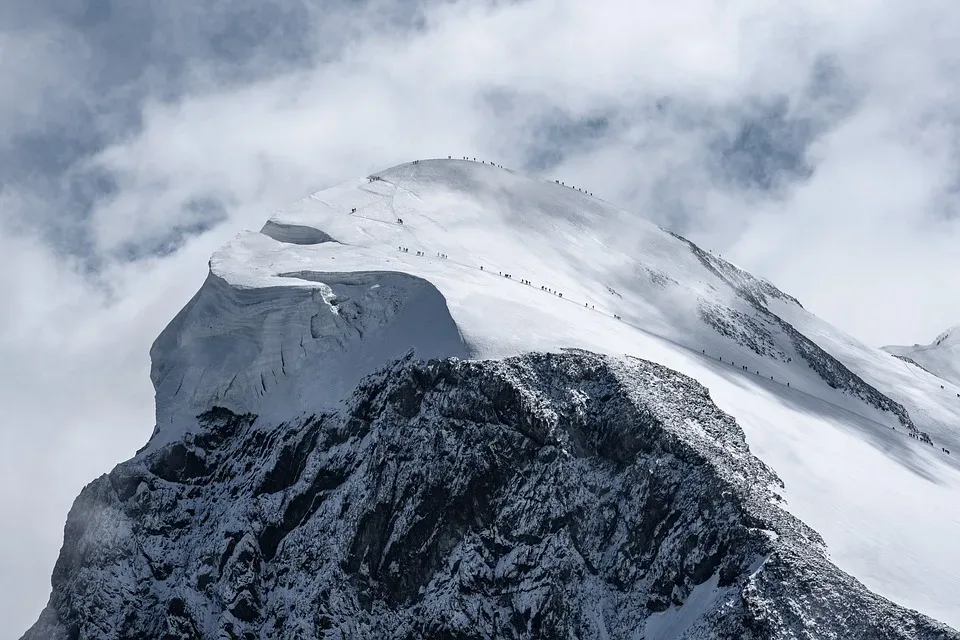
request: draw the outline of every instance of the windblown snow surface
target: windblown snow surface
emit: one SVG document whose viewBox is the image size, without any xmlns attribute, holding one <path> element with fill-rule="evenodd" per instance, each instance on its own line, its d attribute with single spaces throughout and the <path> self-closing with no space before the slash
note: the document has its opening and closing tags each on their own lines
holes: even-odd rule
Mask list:
<svg viewBox="0 0 960 640">
<path fill-rule="evenodd" d="M 941 378 L 953 385 L 960 385 L 960 324 L 942 333 L 930 345 L 896 346 L 887 346 L 882 349 L 899 358 Z"/>
<path fill-rule="evenodd" d="M 960 385 L 951 381 L 865 345 L 805 311 L 799 301 L 679 237 L 574 187 L 530 178 L 489 163 L 460 160 L 422 160 L 318 192 L 275 214 L 260 232 L 243 232 L 211 257 L 209 281 L 156 341 L 152 352 L 158 426 L 148 449 L 180 439 L 196 424 L 196 415 L 216 404 L 235 412 L 274 416 L 274 423 L 337 406 L 364 375 L 413 349 L 419 359 L 451 356 L 487 359 L 576 348 L 613 356 L 637 356 L 690 376 L 708 388 L 712 400 L 742 426 L 750 449 L 784 481 L 785 508 L 824 537 L 831 560 L 875 593 L 960 628 Z M 651 636 L 674 637 L 712 601 L 714 589 L 707 581 L 680 611 L 668 610 L 647 622 Z"/>
</svg>

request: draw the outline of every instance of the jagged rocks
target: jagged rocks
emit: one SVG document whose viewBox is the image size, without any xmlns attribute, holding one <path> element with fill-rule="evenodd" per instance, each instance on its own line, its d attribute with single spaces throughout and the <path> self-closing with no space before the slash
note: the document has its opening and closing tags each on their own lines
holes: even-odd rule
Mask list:
<svg viewBox="0 0 960 640">
<path fill-rule="evenodd" d="M 769 320 L 764 321 L 717 303 L 701 298 L 698 302 L 698 315 L 703 322 L 714 329 L 718 334 L 731 339 L 762 357 L 770 357 L 784 362 L 789 358 L 778 346 L 768 325 Z"/>
<path fill-rule="evenodd" d="M 343 410 L 279 424 L 218 409 L 205 413 L 190 437 L 146 450 L 85 488 L 70 514 L 49 605 L 25 639 L 199 638 L 957 638 L 950 629 L 874 595 L 828 562 L 817 534 L 776 506 L 779 479 L 748 450 L 739 426 L 712 403 L 706 390 L 692 379 L 646 361 L 572 352 L 487 362 L 403 360 L 363 380 Z"/>
<path fill-rule="evenodd" d="M 768 283 L 703 250 L 692 242 L 672 232 L 668 232 L 686 245 L 705 268 L 727 284 L 742 300 L 749 304 L 755 314 L 753 318 L 741 312 L 701 298 L 698 303 L 698 312 L 701 320 L 721 335 L 728 337 L 759 355 L 784 359 L 785 355 L 772 336 L 771 328 L 788 338 L 796 354 L 831 387 L 857 398 L 882 412 L 889 412 L 911 433 L 918 437 L 930 438 L 917 428 L 906 409 L 871 385 L 769 308 L 768 301 L 773 299 L 791 303 L 801 307 L 800 302 Z"/>
</svg>

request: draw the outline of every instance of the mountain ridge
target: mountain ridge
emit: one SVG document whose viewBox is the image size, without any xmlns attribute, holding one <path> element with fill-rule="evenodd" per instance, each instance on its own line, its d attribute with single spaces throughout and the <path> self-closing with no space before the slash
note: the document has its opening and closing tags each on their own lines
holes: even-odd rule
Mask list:
<svg viewBox="0 0 960 640">
<path fill-rule="evenodd" d="M 734 419 L 718 410 L 697 382 L 651 362 L 571 351 L 564 354 L 533 354 L 496 361 L 400 361 L 363 380 L 342 412 L 308 417 L 294 424 L 271 425 L 221 408 L 204 413 L 192 438 L 138 456 L 85 489 L 67 522 L 67 541 L 73 548 L 58 561 L 51 604 L 25 639 L 161 637 L 165 638 L 461 637 L 702 638 L 778 638 L 811 637 L 960 638 L 949 628 L 879 598 L 829 564 L 819 535 L 776 506 L 780 480 L 750 452 Z M 137 581 L 119 595 L 110 586 L 126 574 Z M 116 521 L 130 523 L 117 536 Z"/>
<path fill-rule="evenodd" d="M 883 347 L 884 350 L 954 385 L 960 385 L 960 324 L 943 332 L 935 338 L 933 342 L 927 345 L 899 346 L 892 345 Z"/>
<path fill-rule="evenodd" d="M 852 339 L 803 309 L 798 300 L 672 232 L 558 182 L 530 179 L 496 165 L 455 159 L 410 162 L 318 192 L 274 214 L 259 232 L 242 232 L 211 257 L 208 281 L 156 340 L 150 353 L 157 401 L 157 429 L 139 455 L 79 498 L 69 531 L 85 519 L 84 510 L 108 509 L 108 549 L 81 533 L 65 537 L 63 570 L 55 573 L 54 599 L 41 624 L 84 613 L 61 604 L 83 598 L 85 564 L 70 557 L 108 558 L 126 567 L 118 574 L 98 569 L 103 590 L 120 589 L 120 576 L 139 570 L 147 581 L 143 610 L 156 617 L 163 605 L 180 626 L 163 632 L 179 638 L 212 631 L 209 615 L 181 614 L 220 601 L 238 637 L 265 603 L 245 585 L 223 577 L 226 561 L 242 577 L 273 561 L 290 530 L 317 516 L 312 506 L 340 486 L 329 473 L 318 475 L 304 491 L 291 489 L 316 450 L 316 420 L 331 420 L 349 441 L 368 373 L 381 380 L 402 370 L 419 380 L 438 368 L 487 374 L 570 354 L 554 380 L 544 375 L 526 385 L 537 412 L 551 416 L 555 397 L 581 385 L 569 370 L 634 371 L 638 389 L 665 379 L 698 381 L 670 387 L 708 401 L 732 434 L 741 433 L 747 443 L 706 457 L 761 465 L 779 478 L 778 501 L 812 540 L 822 540 L 831 554 L 813 562 L 805 550 L 780 576 L 799 589 L 813 588 L 821 574 L 852 598 L 872 602 L 906 627 L 892 631 L 872 615 L 852 623 L 879 634 L 939 628 L 888 602 L 893 601 L 957 626 L 960 613 L 950 595 L 960 589 L 960 579 L 949 567 L 960 565 L 960 526 L 940 506 L 960 498 L 960 463 L 948 451 L 960 443 L 960 391 L 933 375 Z M 201 547 L 211 531 L 189 521 L 199 514 L 169 508 L 172 494 L 198 492 L 193 480 L 232 447 L 253 447 L 236 457 L 254 468 L 263 462 L 259 448 L 283 432 L 286 466 L 255 482 L 276 488 L 263 500 L 247 483 L 255 481 L 245 466 L 222 465 L 246 480 L 224 481 L 217 495 L 239 497 L 249 506 L 268 500 L 272 516 L 230 515 L 249 531 L 218 551 L 209 577 L 192 576 L 183 550 L 165 546 L 142 565 L 116 550 L 143 543 L 154 520 L 173 535 L 186 528 Z M 690 626 L 717 629 L 715 589 L 688 580 L 663 611 L 686 607 Z M 780 620 L 759 637 L 799 629 L 807 610 L 790 612 L 742 595 L 743 617 L 762 625 L 751 602 Z M 395 413 L 391 430 L 421 419 L 416 398 L 377 401 Z M 176 603 L 150 591 L 176 573 L 195 582 Z M 495 401 L 472 419 L 520 428 L 526 419 L 497 413 Z M 370 459 L 366 447 L 351 454 L 351 464 L 386 464 L 403 446 Z M 457 395 L 433 387 L 445 420 L 457 415 Z M 371 576 L 361 563 L 344 572 L 352 592 Z M 628 406 L 628 389 L 590 400 Z M 740 566 L 738 579 L 766 580 L 765 570 Z M 380 518 L 371 529 L 386 537 L 396 522 Z M 568 419 L 579 421 L 574 394 L 563 403 Z M 613 413 L 590 429 L 617 430 Z M 136 506 L 139 493 L 157 509 L 155 514 Z M 401 497 L 388 503 L 404 514 L 411 507 Z M 232 596 L 211 596 L 204 588 L 216 584 Z M 518 575 L 530 579 L 537 565 L 526 563 Z M 830 620 L 817 618 L 820 631 L 833 633 Z M 837 605 L 821 592 L 818 602 L 829 610 Z M 701 435 L 683 430 L 689 448 Z M 674 401 L 644 396 L 658 408 Z M 409 365 L 414 356 L 440 364 Z M 211 519 L 219 507 L 199 504 Z M 371 475 L 357 486 L 378 486 Z M 637 608 L 635 623 L 650 619 Z M 363 554 L 339 547 L 339 556 Z M 327 443 L 339 452 L 346 440 Z"/>
</svg>

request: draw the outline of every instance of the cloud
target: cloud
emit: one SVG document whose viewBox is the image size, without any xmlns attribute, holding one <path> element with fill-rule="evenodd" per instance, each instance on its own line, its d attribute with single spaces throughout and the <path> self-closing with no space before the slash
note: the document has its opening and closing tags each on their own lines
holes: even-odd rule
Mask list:
<svg viewBox="0 0 960 640">
<path fill-rule="evenodd" d="M 578 185 L 682 233 L 776 283 L 825 319 L 872 343 L 926 341 L 960 320 L 960 299 L 949 294 L 959 267 L 957 91 L 956 38 L 960 9 L 943 0 L 914 5 L 888 0 L 762 2 L 746 0 L 464 2 L 230 2 L 41 0 L 0 6 L 0 250 L 9 268 L 0 274 L 0 386 L 4 513 L 20 524 L 0 556 L 0 582 L 18 596 L 0 604 L 0 616 L 18 630 L 31 622 L 42 605 L 67 506 L 82 485 L 143 444 L 153 425 L 147 354 L 151 340 L 200 284 L 210 251 L 240 228 L 258 228 L 273 209 L 322 187 L 416 157 L 471 155 Z"/>
</svg>

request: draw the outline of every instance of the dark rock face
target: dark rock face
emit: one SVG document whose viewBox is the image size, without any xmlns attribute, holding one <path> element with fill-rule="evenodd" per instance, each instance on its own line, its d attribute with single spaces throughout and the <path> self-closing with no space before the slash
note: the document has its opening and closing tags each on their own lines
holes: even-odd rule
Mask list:
<svg viewBox="0 0 960 640">
<path fill-rule="evenodd" d="M 529 355 L 498 362 L 402 361 L 365 379 L 342 411 L 280 424 L 215 408 L 198 418 L 200 431 L 161 448 L 149 449 L 87 486 L 71 510 L 49 604 L 25 639 L 242 638 L 960 638 L 953 630 L 878 597 L 828 563 L 817 534 L 776 506 L 778 477 L 750 453 L 736 421 L 718 409 L 698 382 L 652 363 L 571 352 L 560 355 Z"/>
<path fill-rule="evenodd" d="M 786 361 L 788 356 L 777 345 L 772 332 L 772 327 L 777 327 L 766 318 L 760 319 L 730 308 L 718 303 L 701 298 L 698 305 L 698 315 L 703 322 L 713 328 L 717 333 L 733 340 L 762 357 L 768 357 Z"/>
</svg>

